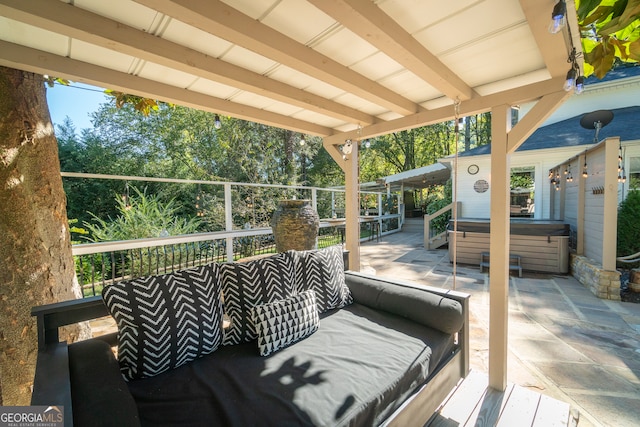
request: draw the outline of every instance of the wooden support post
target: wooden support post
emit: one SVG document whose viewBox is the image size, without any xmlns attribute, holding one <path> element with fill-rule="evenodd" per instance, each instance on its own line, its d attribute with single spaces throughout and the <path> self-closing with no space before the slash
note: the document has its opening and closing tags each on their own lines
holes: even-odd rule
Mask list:
<svg viewBox="0 0 640 427">
<path fill-rule="evenodd" d="M 605 165 L 604 169 L 605 175 L 604 187 L 605 189 L 604 196 L 602 257 L 603 269 L 607 271 L 616 271 L 617 226 L 618 188 L 619 185 L 617 180 L 618 174 L 617 168 L 618 158 L 618 149 L 620 142 L 619 137 L 606 138 L 605 145 Z"/>
<path fill-rule="evenodd" d="M 586 183 L 586 178 L 582 176 L 582 170 L 585 160 L 585 154 L 579 155 L 578 164 L 578 168 L 576 173 L 576 177 L 578 180 L 578 200 L 577 204 L 578 208 L 576 224 L 577 222 L 576 239 L 576 255 L 584 255 L 584 231 L 585 223 Z"/>
<path fill-rule="evenodd" d="M 491 265 L 489 278 L 490 286 L 489 357 L 489 385 L 499 391 L 504 391 L 507 385 L 508 294 L 509 274 L 509 250 L 510 218 L 509 200 L 510 190 L 510 174 L 508 148 L 508 133 L 510 129 L 510 105 L 500 105 L 492 109 L 491 175 L 490 242 Z"/>
<path fill-rule="evenodd" d="M 346 190 L 345 201 L 345 225 L 346 248 L 349 252 L 349 268 L 353 271 L 360 271 L 360 251 L 359 247 L 360 243 L 360 231 L 359 216 L 360 212 L 359 193 L 359 163 L 358 142 L 352 143 L 352 152 L 346 156 L 345 163 L 345 186 Z"/>
</svg>

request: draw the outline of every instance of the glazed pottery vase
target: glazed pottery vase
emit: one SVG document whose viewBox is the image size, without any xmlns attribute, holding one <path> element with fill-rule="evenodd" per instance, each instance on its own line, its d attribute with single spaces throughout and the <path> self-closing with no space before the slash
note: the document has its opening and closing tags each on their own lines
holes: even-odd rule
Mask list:
<svg viewBox="0 0 640 427">
<path fill-rule="evenodd" d="M 271 218 L 271 225 L 275 239 L 276 249 L 279 252 L 284 252 L 288 250 L 308 250 L 316 248 L 319 225 L 319 217 L 317 213 L 313 208 L 309 200 L 282 200 Z"/>
</svg>

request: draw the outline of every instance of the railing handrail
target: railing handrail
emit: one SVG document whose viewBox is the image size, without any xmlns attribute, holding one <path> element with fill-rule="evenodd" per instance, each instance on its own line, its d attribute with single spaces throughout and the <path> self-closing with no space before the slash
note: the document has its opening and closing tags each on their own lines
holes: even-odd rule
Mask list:
<svg viewBox="0 0 640 427">
<path fill-rule="evenodd" d="M 453 207 L 453 202 L 451 202 L 451 203 L 445 206 L 434 213 L 425 215 L 425 221 L 429 221 L 442 214 L 452 209 Z"/>
<path fill-rule="evenodd" d="M 284 188 L 302 190 L 310 190 L 314 189 L 318 190 L 344 192 L 347 190 L 336 188 L 327 188 L 296 185 L 275 184 L 257 183 L 252 183 L 229 181 L 201 180 L 174 178 L 144 177 L 140 176 L 135 176 L 115 175 L 77 172 L 63 172 L 60 173 L 62 177 L 94 179 L 120 180 L 125 181 L 141 181 L 156 182 L 175 183 L 192 184 L 225 185 L 255 187 Z"/>
<path fill-rule="evenodd" d="M 453 209 L 454 207 L 454 201 L 447 205 L 435 212 L 431 214 L 424 214 L 424 235 L 423 237 L 425 249 L 429 250 L 432 249 L 432 243 L 437 240 L 439 240 L 446 234 L 446 230 L 434 236 L 430 236 L 431 231 L 430 221 L 435 218 Z M 456 202 L 458 213 L 460 210 L 461 202 Z"/>
<path fill-rule="evenodd" d="M 190 243 L 214 240 L 220 240 L 229 238 L 248 237 L 273 234 L 272 227 L 263 227 L 228 231 L 224 231 L 197 233 L 163 237 L 149 238 L 121 241 L 98 242 L 75 244 L 72 247 L 72 255 L 87 255 L 106 252 L 164 246 L 176 244 Z M 374 215 L 371 221 L 376 221 L 385 219 L 398 218 L 399 214 Z M 328 219 L 320 219 L 320 227 L 330 227 L 335 225 L 333 220 Z"/>
<path fill-rule="evenodd" d="M 216 185 L 223 185 L 254 187 L 281 188 L 300 190 L 310 190 L 346 193 L 345 188 L 335 187 L 318 187 L 298 185 L 273 184 L 259 183 L 252 183 L 229 181 L 201 180 L 174 178 L 145 177 L 139 176 L 115 175 L 91 173 L 73 172 L 67 172 L 63 171 L 59 174 L 63 177 L 72 178 L 99 179 L 129 181 L 158 182 L 171 183 L 193 184 Z M 385 194 L 380 191 L 374 191 L 360 190 L 360 194 Z"/>
<path fill-rule="evenodd" d="M 86 255 L 107 252 L 172 245 L 177 244 L 189 243 L 238 237 L 247 237 L 272 234 L 272 230 L 269 226 L 268 228 L 257 228 L 229 231 L 197 233 L 172 236 L 121 241 L 100 242 L 72 245 L 72 251 L 73 255 Z"/>
</svg>

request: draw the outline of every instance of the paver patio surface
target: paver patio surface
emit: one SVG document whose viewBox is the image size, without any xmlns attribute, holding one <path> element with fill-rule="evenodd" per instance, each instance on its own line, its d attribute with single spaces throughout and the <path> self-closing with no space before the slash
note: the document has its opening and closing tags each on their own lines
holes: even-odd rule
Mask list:
<svg viewBox="0 0 640 427">
<path fill-rule="evenodd" d="M 640 425 L 640 304 L 600 300 L 571 276 L 533 273 L 525 271 L 522 278 L 511 276 L 509 290 L 509 338 L 508 381 L 570 403 L 580 415 L 579 426 L 602 426 L 628 427 Z M 402 232 L 383 236 L 380 242 L 363 242 L 361 248 L 361 272 L 467 292 L 471 295 L 470 367 L 476 371 L 488 372 L 489 300 L 489 279 L 487 273 L 480 273 L 478 266 L 464 265 L 453 266 L 449 261 L 448 250 L 442 249 L 429 251 L 424 249 L 421 233 Z"/>
</svg>

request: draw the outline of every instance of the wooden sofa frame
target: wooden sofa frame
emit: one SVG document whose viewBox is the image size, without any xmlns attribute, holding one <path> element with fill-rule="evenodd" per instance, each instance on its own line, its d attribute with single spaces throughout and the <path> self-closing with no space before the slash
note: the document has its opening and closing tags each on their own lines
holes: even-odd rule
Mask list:
<svg viewBox="0 0 640 427">
<path fill-rule="evenodd" d="M 41 306 L 32 308 L 32 315 L 37 318 L 38 341 L 38 354 L 31 405 L 63 405 L 65 426 L 73 426 L 73 420 L 70 375 L 67 342 L 59 342 L 59 327 L 99 318 L 109 315 L 101 296 L 86 298 Z M 399 426 L 425 425 L 434 415 L 447 396 L 469 372 L 469 294 L 406 282 L 375 277 L 376 280 L 386 283 L 420 289 L 458 301 L 462 306 L 464 318 L 464 325 L 457 335 L 457 348 L 446 362 L 441 365 L 414 394 L 405 401 L 382 425 L 387 426 Z M 118 345 L 116 332 L 92 338 L 105 341 L 112 346 Z M 345 275 L 371 277 L 357 272 L 346 271 Z"/>
</svg>

